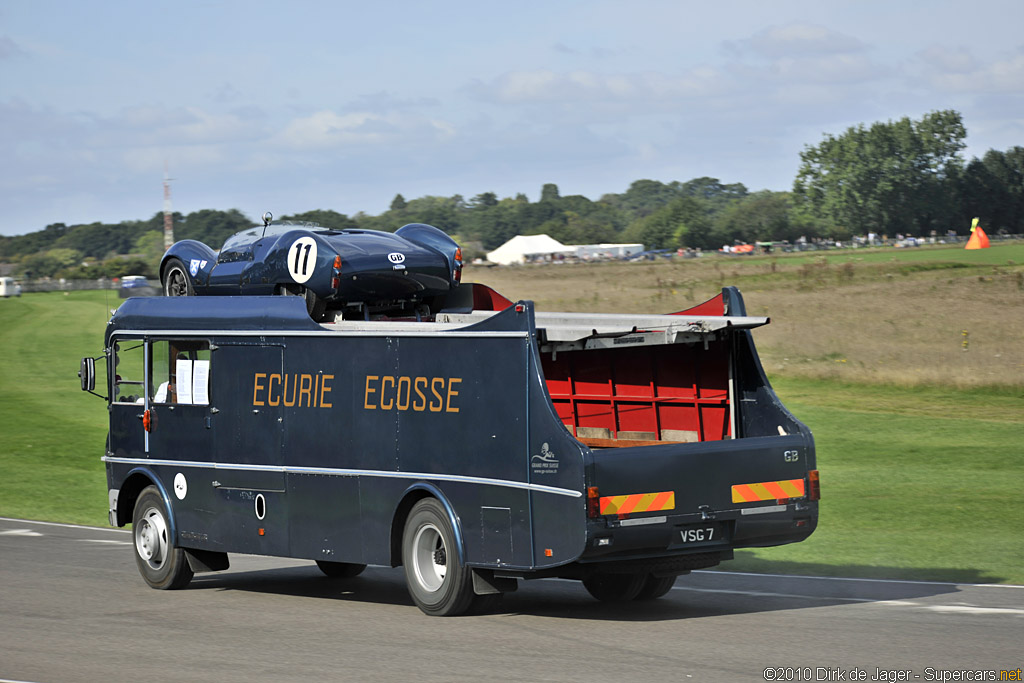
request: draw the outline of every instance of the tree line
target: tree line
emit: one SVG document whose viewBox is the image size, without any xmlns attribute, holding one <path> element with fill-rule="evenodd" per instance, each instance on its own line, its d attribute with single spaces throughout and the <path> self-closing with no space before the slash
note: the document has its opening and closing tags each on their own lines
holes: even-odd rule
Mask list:
<svg viewBox="0 0 1024 683">
<path fill-rule="evenodd" d="M 854 126 L 837 135 L 826 134 L 819 144 L 805 146 L 792 191 L 751 192 L 741 183 L 724 183 L 710 176 L 666 183 L 648 179 L 637 180 L 622 194 L 605 194 L 595 201 L 580 195 L 562 196 L 556 184 L 544 184 L 537 202 L 532 202 L 523 194 L 501 198 L 489 191 L 470 198 L 426 196 L 408 200 L 397 193 L 388 210 L 376 216 L 360 212 L 351 216 L 323 209 L 285 216 L 279 220 L 307 221 L 338 229 L 353 228 L 392 231 L 409 222 L 424 222 L 440 227 L 464 245 L 467 257 L 479 256 L 519 234 L 547 234 L 566 244 L 617 242 L 643 243 L 649 249 L 699 248 L 705 250 L 754 241 L 845 240 L 871 232 L 887 236 L 965 233 L 975 215 L 990 232 L 1024 233 L 1024 147 L 990 151 L 965 163 L 962 154 L 967 131 L 958 111 L 934 111 L 917 120 L 907 119 Z M 16 274 L 26 277 L 115 277 L 130 273 L 154 276 L 163 248 L 163 214 L 157 213 L 147 220 L 77 225 L 53 224 L 38 232 L 0 239 L 0 262 L 16 263 Z M 240 211 L 206 209 L 185 215 L 173 214 L 175 239 L 198 239 L 217 249 L 225 238 L 256 223 Z"/>
</svg>

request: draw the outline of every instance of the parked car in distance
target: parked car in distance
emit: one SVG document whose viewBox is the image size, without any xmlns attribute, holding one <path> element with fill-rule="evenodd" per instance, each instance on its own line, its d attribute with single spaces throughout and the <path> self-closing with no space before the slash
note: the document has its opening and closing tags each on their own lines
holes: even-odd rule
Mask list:
<svg viewBox="0 0 1024 683">
<path fill-rule="evenodd" d="M 16 282 L 12 277 L 0 277 L 0 296 L 6 298 L 14 296 L 19 298 L 21 295 L 21 285 Z"/>
<path fill-rule="evenodd" d="M 118 290 L 120 299 L 143 296 L 155 296 L 160 294 L 160 289 L 158 285 L 149 281 L 145 276 L 137 275 L 122 276 Z"/>
<path fill-rule="evenodd" d="M 129 289 L 150 286 L 150 284 L 145 276 L 135 275 L 129 275 L 121 278 L 121 282 L 120 287 L 123 289 Z"/>
</svg>

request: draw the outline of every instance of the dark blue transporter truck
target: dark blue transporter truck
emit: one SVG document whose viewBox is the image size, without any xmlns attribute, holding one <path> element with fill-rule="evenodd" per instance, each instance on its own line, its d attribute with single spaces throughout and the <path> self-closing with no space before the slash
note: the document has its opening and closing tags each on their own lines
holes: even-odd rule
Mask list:
<svg viewBox="0 0 1024 683">
<path fill-rule="evenodd" d="M 330 577 L 355 577 L 366 565 L 403 566 L 412 600 L 428 615 L 459 615 L 518 587 L 518 579 L 557 577 L 579 579 L 598 600 L 652 599 L 665 594 L 680 575 L 730 559 L 735 548 L 781 545 L 806 539 L 816 528 L 819 492 L 812 434 L 776 398 L 760 364 L 749 330 L 768 319 L 747 316 L 738 290 L 731 288 L 705 304 L 676 315 L 604 315 L 536 312 L 531 302 L 512 303 L 482 285 L 462 285 L 459 296 L 429 322 L 405 320 L 313 322 L 299 297 L 165 297 L 128 300 L 112 315 L 105 338 L 110 426 L 106 461 L 111 525 L 132 525 L 137 564 L 146 583 L 156 588 L 182 588 L 196 572 L 226 569 L 229 552 L 311 559 Z M 83 389 L 95 390 L 95 359 L 83 359 Z"/>
</svg>

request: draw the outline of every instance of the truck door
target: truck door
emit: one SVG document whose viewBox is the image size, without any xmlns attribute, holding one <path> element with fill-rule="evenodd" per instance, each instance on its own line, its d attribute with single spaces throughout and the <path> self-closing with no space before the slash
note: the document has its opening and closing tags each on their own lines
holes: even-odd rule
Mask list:
<svg viewBox="0 0 1024 683">
<path fill-rule="evenodd" d="M 146 369 L 147 349 L 144 339 L 119 339 L 113 343 L 111 361 L 112 369 L 108 372 L 110 385 L 110 450 L 115 457 L 132 458 L 148 458 L 148 435 L 145 431 L 143 422 L 147 405 Z"/>
<path fill-rule="evenodd" d="M 285 485 L 283 446 L 286 428 L 283 418 L 283 345 L 271 342 L 219 341 L 212 355 L 212 385 L 209 443 L 218 466 L 211 476 L 210 489 L 216 493 L 215 524 L 219 536 L 230 542 L 232 551 L 271 555 L 289 555 L 288 508 Z"/>
<path fill-rule="evenodd" d="M 208 463 L 213 461 L 213 452 L 209 445 L 208 424 L 210 416 L 210 344 L 205 339 L 151 339 L 148 350 L 149 370 L 146 383 L 150 418 L 149 447 L 150 458 Z"/>
</svg>

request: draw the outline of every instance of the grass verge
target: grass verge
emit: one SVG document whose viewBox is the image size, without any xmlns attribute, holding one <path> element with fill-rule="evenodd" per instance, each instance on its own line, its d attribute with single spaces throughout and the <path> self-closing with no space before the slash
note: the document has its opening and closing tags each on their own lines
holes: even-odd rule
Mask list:
<svg viewBox="0 0 1024 683">
<path fill-rule="evenodd" d="M 822 480 L 822 498 L 818 530 L 805 542 L 789 546 L 738 552 L 736 561 L 722 565 L 725 570 L 966 582 L 1024 583 L 1024 510 L 1019 501 L 1020 484 L 1024 481 L 1024 396 L 1010 391 L 986 392 L 844 384 L 806 379 L 777 379 L 773 384 L 785 404 L 814 431 Z"/>
<path fill-rule="evenodd" d="M 77 375 L 80 357 L 100 354 L 109 309 L 118 306 L 117 292 L 83 292 L 26 294 L 19 298 L 0 301 L 0 347 L 5 351 L 0 363 L 0 460 L 0 516 L 97 525 L 106 524 L 106 479 L 102 458 L 105 448 L 107 410 L 104 401 L 81 392 Z"/>
</svg>

